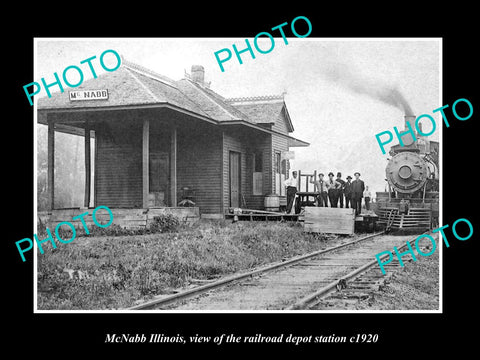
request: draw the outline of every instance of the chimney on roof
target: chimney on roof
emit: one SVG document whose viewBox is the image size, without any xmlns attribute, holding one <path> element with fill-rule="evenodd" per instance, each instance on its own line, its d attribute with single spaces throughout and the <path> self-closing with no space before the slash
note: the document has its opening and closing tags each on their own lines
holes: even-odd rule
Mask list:
<svg viewBox="0 0 480 360">
<path fill-rule="evenodd" d="M 191 80 L 202 85 L 204 84 L 204 67 L 201 65 L 192 65 L 191 70 Z"/>
</svg>

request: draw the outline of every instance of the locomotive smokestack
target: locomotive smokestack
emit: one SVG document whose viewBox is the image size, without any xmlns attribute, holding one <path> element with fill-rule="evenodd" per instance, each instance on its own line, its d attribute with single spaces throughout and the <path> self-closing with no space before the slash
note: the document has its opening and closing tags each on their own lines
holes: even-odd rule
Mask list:
<svg viewBox="0 0 480 360">
<path fill-rule="evenodd" d="M 409 124 L 411 129 L 412 129 L 414 134 L 418 139 L 418 134 L 416 130 L 415 125 L 416 116 L 414 115 L 405 115 L 404 118 L 405 123 L 404 130 L 407 131 L 409 130 L 407 124 Z M 404 135 L 402 140 L 405 146 L 406 145 L 411 145 L 414 143 L 414 139 L 410 133 L 409 133 L 405 135 Z"/>
<path fill-rule="evenodd" d="M 412 128 L 416 135 L 417 135 L 416 128 L 415 129 L 415 124 L 416 116 L 414 115 L 405 115 L 404 117 L 405 121 L 405 125 L 404 129 L 407 130 L 408 130 L 407 123 L 409 123 L 411 128 Z"/>
</svg>

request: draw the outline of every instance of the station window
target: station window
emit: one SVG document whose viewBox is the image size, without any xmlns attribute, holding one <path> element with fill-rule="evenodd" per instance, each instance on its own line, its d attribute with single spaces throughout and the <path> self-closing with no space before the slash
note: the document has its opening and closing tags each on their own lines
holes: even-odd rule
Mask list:
<svg viewBox="0 0 480 360">
<path fill-rule="evenodd" d="M 286 191 L 284 186 L 283 183 L 285 180 L 287 171 L 286 160 L 282 161 L 282 157 L 280 152 L 275 152 L 274 161 L 275 183 L 275 194 L 282 196 L 286 196 Z"/>
<path fill-rule="evenodd" d="M 261 152 L 255 152 L 252 156 L 252 166 L 253 172 L 252 185 L 253 195 L 263 195 L 263 157 Z"/>
</svg>

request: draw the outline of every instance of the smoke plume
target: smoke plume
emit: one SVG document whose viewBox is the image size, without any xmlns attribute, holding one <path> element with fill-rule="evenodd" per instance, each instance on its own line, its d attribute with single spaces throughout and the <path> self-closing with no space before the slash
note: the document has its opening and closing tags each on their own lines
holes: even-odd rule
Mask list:
<svg viewBox="0 0 480 360">
<path fill-rule="evenodd" d="M 333 62 L 322 68 L 323 75 L 329 80 L 336 83 L 353 92 L 356 93 L 368 96 L 374 99 L 395 107 L 403 111 L 405 115 L 413 115 L 413 112 L 404 96 L 396 86 L 387 85 L 381 82 L 366 78 L 353 71 L 352 72 L 352 67 L 340 62 Z"/>
</svg>

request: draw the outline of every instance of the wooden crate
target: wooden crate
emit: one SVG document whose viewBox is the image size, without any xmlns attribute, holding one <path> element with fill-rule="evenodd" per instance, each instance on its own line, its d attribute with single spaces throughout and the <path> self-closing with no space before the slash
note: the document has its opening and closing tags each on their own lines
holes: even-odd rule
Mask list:
<svg viewBox="0 0 480 360">
<path fill-rule="evenodd" d="M 309 232 L 325 233 L 344 234 L 352 235 L 354 231 L 355 218 L 354 209 L 348 208 L 349 209 L 341 208 L 317 207 L 305 207 L 304 226 L 304 231 Z"/>
</svg>

